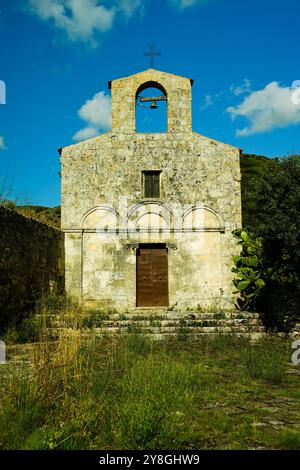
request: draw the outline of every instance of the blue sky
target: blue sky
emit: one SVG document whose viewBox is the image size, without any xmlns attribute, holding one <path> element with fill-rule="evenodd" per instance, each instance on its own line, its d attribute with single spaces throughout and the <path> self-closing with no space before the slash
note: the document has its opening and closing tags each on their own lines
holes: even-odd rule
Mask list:
<svg viewBox="0 0 300 470">
<path fill-rule="evenodd" d="M 152 43 L 163 54 L 157 58 L 155 67 L 160 70 L 193 78 L 193 128 L 196 132 L 241 148 L 248 153 L 262 154 L 270 157 L 281 156 L 300 151 L 300 81 L 299 53 L 300 37 L 300 0 L 127 0 L 0 0 L 0 79 L 6 83 L 6 104 L 0 104 L 0 192 L 13 185 L 12 197 L 17 198 L 19 202 L 52 206 L 60 204 L 59 156 L 56 149 L 109 130 L 110 121 L 110 99 L 107 81 L 148 69 L 149 64 L 143 53 Z"/>
</svg>

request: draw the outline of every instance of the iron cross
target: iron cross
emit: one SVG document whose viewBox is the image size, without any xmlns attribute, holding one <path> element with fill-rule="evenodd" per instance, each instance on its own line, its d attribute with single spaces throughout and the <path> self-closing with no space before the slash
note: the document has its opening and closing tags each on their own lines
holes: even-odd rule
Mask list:
<svg viewBox="0 0 300 470">
<path fill-rule="evenodd" d="M 154 68 L 154 62 L 155 56 L 160 56 L 161 54 L 161 52 L 155 51 L 155 47 L 154 46 L 150 46 L 150 51 L 148 52 L 144 52 L 143 55 L 146 56 L 150 57 L 150 68 Z"/>
</svg>

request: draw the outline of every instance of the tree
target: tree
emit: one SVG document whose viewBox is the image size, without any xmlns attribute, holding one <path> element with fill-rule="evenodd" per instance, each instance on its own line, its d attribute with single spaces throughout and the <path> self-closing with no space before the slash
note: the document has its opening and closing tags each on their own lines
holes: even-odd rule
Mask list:
<svg viewBox="0 0 300 470">
<path fill-rule="evenodd" d="M 256 225 L 256 216 L 258 212 L 257 201 L 257 194 L 255 188 L 257 181 L 262 179 L 263 175 L 268 169 L 269 165 L 273 163 L 272 159 L 262 156 L 250 154 L 241 154 L 240 158 L 241 176 L 242 211 L 243 227 L 251 232 L 253 231 Z"/>
<path fill-rule="evenodd" d="M 257 206 L 255 235 L 262 238 L 262 271 L 267 287 L 264 291 L 261 300 L 261 309 L 268 312 L 269 325 L 289 328 L 291 324 L 300 318 L 300 154 L 282 159 L 274 159 L 265 170 L 261 179 L 257 180 L 255 189 L 257 196 Z"/>
<path fill-rule="evenodd" d="M 262 179 L 257 182 L 256 190 L 258 210 L 256 216 L 257 224 L 255 230 L 257 236 L 262 237 L 263 241 L 263 262 L 265 274 L 270 281 L 279 283 L 282 285 L 288 285 L 292 284 L 300 287 L 300 155 L 285 158 L 285 159 L 275 159 L 265 172 Z"/>
</svg>

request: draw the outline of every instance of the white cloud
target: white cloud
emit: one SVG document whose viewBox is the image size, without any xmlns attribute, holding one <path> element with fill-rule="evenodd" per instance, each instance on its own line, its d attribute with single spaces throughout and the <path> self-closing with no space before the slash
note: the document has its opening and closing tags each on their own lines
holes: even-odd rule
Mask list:
<svg viewBox="0 0 300 470">
<path fill-rule="evenodd" d="M 92 98 L 86 101 L 79 110 L 78 113 L 79 117 L 87 123 L 86 127 L 80 130 L 73 136 L 73 140 L 80 141 L 95 137 L 104 131 L 108 131 L 111 127 L 111 98 L 108 94 L 107 96 L 104 91 L 97 93 Z"/>
<path fill-rule="evenodd" d="M 4 137 L 2 136 L 0 136 L 0 150 L 5 150 L 6 148 L 4 140 Z"/>
<path fill-rule="evenodd" d="M 77 142 L 82 141 L 96 137 L 99 133 L 98 129 L 95 127 L 90 127 L 88 126 L 80 130 L 73 136 L 73 140 L 74 140 Z"/>
<path fill-rule="evenodd" d="M 175 6 L 181 9 L 182 9 L 196 5 L 205 5 L 210 1 L 208 0 L 170 0 Z"/>
<path fill-rule="evenodd" d="M 239 96 L 239 95 L 251 93 L 251 83 L 249 79 L 245 78 L 242 84 L 238 86 L 234 86 L 234 85 L 230 87 L 230 90 L 234 95 Z"/>
<path fill-rule="evenodd" d="M 26 10 L 35 15 L 41 20 L 48 22 L 58 29 L 66 33 L 67 37 L 72 41 L 83 41 L 95 47 L 97 46 L 99 34 L 103 34 L 111 29 L 116 19 L 120 17 L 127 20 L 137 13 L 144 14 L 146 5 L 152 1 L 153 6 L 156 0 L 25 0 Z M 213 0 L 167 0 L 180 10 L 197 5 L 206 5 Z"/>
<path fill-rule="evenodd" d="M 295 100 L 292 99 L 295 92 L 295 88 L 281 86 L 279 82 L 274 81 L 267 85 L 264 89 L 253 92 L 245 98 L 241 104 L 227 108 L 227 112 L 231 114 L 232 120 L 240 116 L 246 118 L 250 122 L 248 126 L 236 131 L 236 136 L 248 136 L 257 133 L 262 133 L 280 127 L 286 127 L 290 125 L 300 123 L 300 103 L 295 105 Z"/>
<path fill-rule="evenodd" d="M 87 121 L 91 124 L 99 127 L 103 129 L 108 129 L 111 125 L 111 99 L 109 95 L 106 95 L 104 91 L 95 94 L 92 99 L 86 101 L 84 105 L 80 109 L 78 112 L 79 115 L 82 119 Z"/>
<path fill-rule="evenodd" d="M 112 27 L 117 14 L 121 12 L 128 18 L 132 16 L 142 5 L 142 0 L 117 0 L 110 2 L 110 7 L 105 6 L 103 1 L 95 0 L 27 0 L 27 8 L 30 12 L 36 14 L 42 21 L 50 21 L 57 28 L 63 30 L 71 41 L 81 40 L 96 46 L 97 42 L 95 36 L 96 33 L 104 33 Z"/>
<path fill-rule="evenodd" d="M 200 110 L 204 110 L 209 107 L 213 105 L 213 103 L 212 96 L 208 94 L 206 96 L 205 94 L 204 101 L 203 105 L 200 108 Z"/>
<path fill-rule="evenodd" d="M 118 5 L 118 9 L 125 14 L 126 17 L 129 18 L 132 16 L 139 10 L 143 13 L 145 4 L 147 0 L 119 0 Z"/>
</svg>

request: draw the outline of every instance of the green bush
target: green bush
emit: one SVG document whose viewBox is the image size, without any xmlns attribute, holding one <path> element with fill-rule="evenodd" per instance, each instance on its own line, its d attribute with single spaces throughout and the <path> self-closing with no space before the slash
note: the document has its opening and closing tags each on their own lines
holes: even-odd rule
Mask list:
<svg viewBox="0 0 300 470">
<path fill-rule="evenodd" d="M 260 295 L 265 285 L 265 283 L 261 275 L 261 250 L 262 240 L 243 230 L 241 231 L 235 231 L 234 236 L 238 239 L 242 249 L 240 255 L 234 256 L 233 259 L 235 266 L 232 270 L 236 275 L 236 276 L 233 282 L 237 290 L 235 293 L 239 295 L 236 305 L 239 309 L 244 310 L 255 308 L 256 302 Z"/>
<path fill-rule="evenodd" d="M 273 331 L 279 331 L 287 333 L 291 331 L 294 326 L 300 319 L 300 290 L 298 286 L 290 285 L 286 285 L 284 286 L 278 283 L 269 282 L 261 294 L 257 303 L 258 309 L 262 314 L 263 321 L 267 329 Z"/>
<path fill-rule="evenodd" d="M 255 302 L 246 306 L 255 308 L 262 313 L 262 317 L 267 327 L 283 331 L 289 331 L 300 318 L 300 239 L 299 235 L 300 215 L 300 155 L 292 155 L 285 158 L 268 159 L 263 157 L 251 155 L 241 155 L 242 187 L 243 225 L 251 230 L 255 237 L 261 240 L 260 261 L 259 271 L 267 286 L 260 291 L 258 296 L 254 295 Z M 240 291 L 249 290 L 247 284 L 254 286 L 249 280 L 254 279 L 254 273 L 246 269 L 240 280 Z M 247 304 L 247 297 L 242 295 L 242 303 Z M 245 268 L 251 268 L 247 264 Z"/>
</svg>

